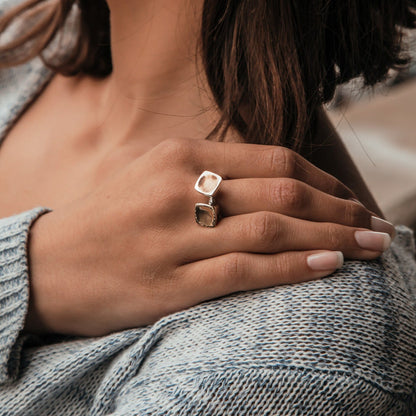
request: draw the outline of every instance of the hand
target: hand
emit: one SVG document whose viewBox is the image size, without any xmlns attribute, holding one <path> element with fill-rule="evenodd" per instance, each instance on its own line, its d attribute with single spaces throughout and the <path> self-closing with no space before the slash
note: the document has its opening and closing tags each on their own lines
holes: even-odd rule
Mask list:
<svg viewBox="0 0 416 416">
<path fill-rule="evenodd" d="M 103 335 L 113 331 L 150 324 L 161 317 L 207 300 L 234 292 L 314 279 L 328 275 L 342 264 L 341 250 L 348 257 L 370 259 L 379 256 L 389 243 L 389 235 L 369 232 L 372 223 L 392 233 L 392 227 L 382 221 L 372 219 L 373 214 L 357 203 L 350 200 L 355 195 L 333 177 L 321 171 L 290 150 L 279 147 L 180 139 L 166 141 L 134 161 L 87 197 L 40 217 L 32 227 L 30 243 L 31 296 L 26 330 L 92 336 Z M 216 198 L 225 216 L 213 229 L 200 227 L 194 221 L 194 204 L 205 199 L 192 188 L 202 170 L 211 170 L 225 179 Z"/>
</svg>

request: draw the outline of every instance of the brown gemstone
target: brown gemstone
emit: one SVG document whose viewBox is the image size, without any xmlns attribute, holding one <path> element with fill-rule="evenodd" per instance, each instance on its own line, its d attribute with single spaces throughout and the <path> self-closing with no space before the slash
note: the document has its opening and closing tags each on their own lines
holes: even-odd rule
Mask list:
<svg viewBox="0 0 416 416">
<path fill-rule="evenodd" d="M 213 227 L 216 225 L 217 219 L 217 211 L 216 207 L 205 204 L 196 204 L 195 209 L 195 218 L 198 224 L 207 227 Z"/>
</svg>

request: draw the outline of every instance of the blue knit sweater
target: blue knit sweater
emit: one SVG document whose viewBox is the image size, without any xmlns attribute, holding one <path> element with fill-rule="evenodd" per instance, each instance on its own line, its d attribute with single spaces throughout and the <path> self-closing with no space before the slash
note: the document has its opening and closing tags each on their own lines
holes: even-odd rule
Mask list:
<svg viewBox="0 0 416 416">
<path fill-rule="evenodd" d="M 238 294 L 209 302 L 166 317 L 151 326 L 129 330 L 98 338 L 22 335 L 28 303 L 28 280 L 27 241 L 31 223 L 46 210 L 40 207 L 0 220 L 0 416 L 80 415 L 84 416 L 113 415 L 124 416 L 143 415 L 366 415 L 395 416 L 416 415 L 416 272 L 415 249 L 411 232 L 402 226 L 397 228 L 398 235 L 391 248 L 378 261 L 347 261 L 343 268 L 328 278 L 306 283 Z M 10 70 L 0 72 L 0 138 L 4 138 L 11 125 L 46 83 L 50 75 L 37 59 L 29 64 Z"/>
</svg>

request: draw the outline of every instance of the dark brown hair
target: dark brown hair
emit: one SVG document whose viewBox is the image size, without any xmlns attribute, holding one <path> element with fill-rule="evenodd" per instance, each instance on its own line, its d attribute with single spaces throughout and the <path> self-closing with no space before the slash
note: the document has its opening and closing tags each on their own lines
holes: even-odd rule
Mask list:
<svg viewBox="0 0 416 416">
<path fill-rule="evenodd" d="M 372 85 L 386 78 L 389 70 L 406 64 L 407 60 L 402 53 L 403 29 L 415 27 L 414 0 L 205 0 L 201 28 L 201 51 L 208 81 L 217 104 L 222 113 L 222 118 L 210 136 L 223 137 L 229 126 L 235 127 L 247 142 L 285 145 L 296 149 L 313 136 L 317 111 L 321 105 L 333 97 L 336 86 L 362 75 L 366 85 Z M 105 0 L 61 0 L 55 1 L 29 0 L 0 17 L 0 34 L 15 20 L 23 19 L 27 21 L 36 14 L 35 23 L 19 37 L 0 47 L 0 68 L 20 64 L 40 55 L 47 65 L 55 71 L 68 75 L 83 73 L 98 77 L 105 77 L 112 72 L 110 41 L 109 11 Z M 80 9 L 80 27 L 78 41 L 71 54 L 58 64 L 52 58 L 43 56 L 44 50 L 64 26 L 68 16 L 75 3 Z"/>
</svg>

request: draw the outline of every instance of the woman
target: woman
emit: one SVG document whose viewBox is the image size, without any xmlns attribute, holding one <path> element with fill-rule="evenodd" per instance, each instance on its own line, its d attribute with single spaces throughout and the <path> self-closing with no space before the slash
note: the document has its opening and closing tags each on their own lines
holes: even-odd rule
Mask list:
<svg viewBox="0 0 416 416">
<path fill-rule="evenodd" d="M 335 85 L 363 72 L 369 84 L 381 79 L 390 67 L 400 63 L 398 25 L 413 25 L 407 2 L 397 5 L 364 3 L 361 9 L 337 1 L 301 6 L 280 2 L 107 1 L 111 14 L 111 40 L 108 29 L 108 10 L 105 2 L 80 1 L 81 17 L 76 12 L 67 20 L 73 1 L 41 2 L 32 0 L 19 9 L 30 10 L 23 23 L 7 28 L 15 10 L 0 21 L 6 40 L 2 50 L 2 66 L 9 67 L 29 60 L 40 53 L 59 73 L 79 75 L 69 78 L 56 74 L 52 80 L 38 60 L 3 72 L 2 90 L 7 98 L 0 155 L 0 187 L 2 195 L 13 195 L 1 208 L 2 355 L 0 400 L 3 414 L 141 414 L 412 414 L 415 409 L 413 378 L 415 374 L 414 248 L 409 230 L 399 229 L 395 244 L 379 260 L 350 262 L 330 278 L 293 286 L 274 287 L 215 300 L 186 310 L 189 306 L 235 292 L 309 280 L 329 275 L 342 265 L 341 250 L 347 257 L 364 260 L 377 259 L 390 243 L 393 227 L 384 221 L 321 112 L 320 105 L 332 96 Z M 210 170 L 225 178 L 216 197 L 224 217 L 211 230 L 194 224 L 194 206 L 203 200 L 192 188 L 202 170 Z M 235 142 L 289 145 L 347 183 L 354 192 L 289 149 Z M 82 31 L 82 42 L 67 41 L 66 31 Z M 66 23 L 63 34 L 46 49 L 56 31 Z M 50 334 L 97 336 L 101 338 L 75 338 Z M 30 305 L 27 299 L 28 269 L 30 273 Z M 371 211 L 351 199 L 357 195 Z M 197 50 L 202 19 L 202 46 Z M 361 19 L 374 30 L 360 28 Z M 25 245 L 30 225 L 30 245 Z"/>
</svg>

